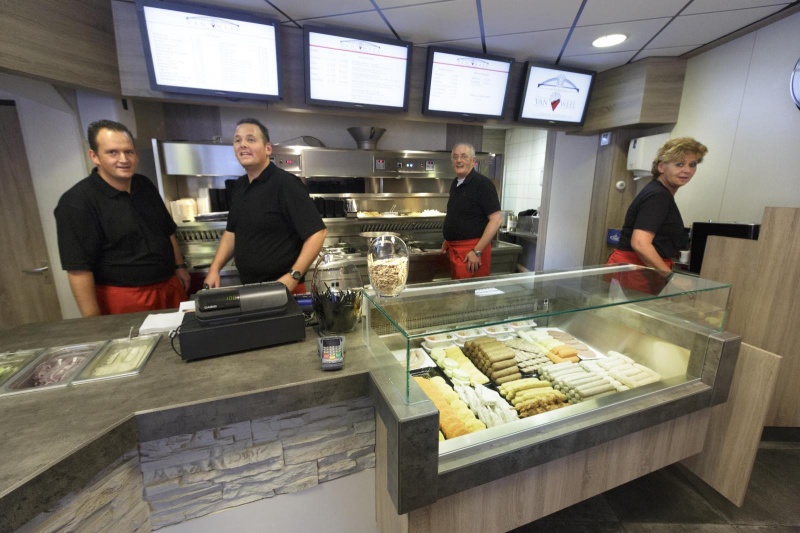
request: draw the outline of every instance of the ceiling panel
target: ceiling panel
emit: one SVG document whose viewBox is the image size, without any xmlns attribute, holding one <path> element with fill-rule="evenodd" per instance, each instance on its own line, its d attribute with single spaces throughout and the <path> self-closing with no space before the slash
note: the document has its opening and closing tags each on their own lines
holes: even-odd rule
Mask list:
<svg viewBox="0 0 800 533">
<path fill-rule="evenodd" d="M 269 0 L 273 5 L 281 10 L 294 20 L 329 16 L 368 11 L 374 11 L 375 9 L 370 0 L 338 0 L 335 2 L 328 2 L 317 0 Z"/>
<path fill-rule="evenodd" d="M 581 0 L 559 0 L 555 2 L 549 2 L 526 0 L 482 0 L 481 4 L 484 23 L 484 31 L 486 36 L 502 35 L 506 34 L 563 28 L 570 28 L 581 4 Z"/>
<path fill-rule="evenodd" d="M 563 66 L 568 66 L 588 69 L 600 72 L 626 64 L 632 58 L 635 53 L 634 51 L 628 51 L 624 52 L 614 52 L 595 54 L 567 57 L 563 57 L 559 64 Z"/>
<path fill-rule="evenodd" d="M 598 24 L 603 24 L 621 21 L 629 21 L 669 17 L 676 15 L 686 4 L 688 0 L 660 0 L 656 1 L 630 0 L 588 0 L 577 25 L 582 26 Z"/>
<path fill-rule="evenodd" d="M 381 10 L 391 25 L 402 39 L 416 43 L 480 37 L 480 31 L 475 0 L 451 0 L 447 2 L 442 2 Z"/>
<path fill-rule="evenodd" d="M 380 9 L 408 6 L 424 3 L 432 4 L 430 3 L 448 2 L 452 0 L 376 0 L 376 3 Z"/>
<path fill-rule="evenodd" d="M 303 20 L 300 23 L 322 26 L 335 26 L 348 29 L 365 31 L 394 39 L 395 35 L 391 31 L 377 11 L 369 11 L 360 13 L 337 16 L 326 17 L 317 19 L 311 18 Z"/>
<path fill-rule="evenodd" d="M 603 70 L 622 64 L 653 38 L 652 42 L 636 59 L 652 56 L 678 56 L 798 3 L 785 0 L 586 0 L 584 7 L 561 61 L 581 61 L 581 66 Z M 481 52 L 483 47 L 478 16 L 478 0 L 373 0 L 256 0 L 190 0 L 197 3 L 261 14 L 290 24 L 277 8 L 300 24 L 330 25 L 370 32 L 389 37 L 395 36 L 374 6 L 377 6 L 402 39 L 421 45 L 434 44 Z M 584 0 L 480 0 L 487 52 L 512 57 L 519 61 L 534 60 L 553 62 L 559 55 L 567 34 Z M 626 43 L 605 51 L 591 47 L 591 40 L 612 32 L 624 33 L 630 37 Z"/>
<path fill-rule="evenodd" d="M 661 18 L 628 22 L 579 27 L 575 29 L 566 48 L 564 56 L 588 55 L 602 53 L 604 50 L 593 47 L 591 43 L 597 38 L 607 34 L 620 33 L 627 35 L 628 39 L 619 45 L 607 50 L 611 52 L 624 51 L 638 51 L 662 28 L 669 22 L 671 18 Z"/>
<path fill-rule="evenodd" d="M 513 56 L 517 61 L 536 60 L 554 63 L 560 53 L 562 45 L 568 34 L 568 29 L 555 30 L 491 37 L 486 38 L 487 51 L 501 55 Z"/>
<path fill-rule="evenodd" d="M 730 10 L 770 6 L 776 6 L 776 11 L 783 8 L 791 2 L 783 2 L 772 0 L 694 0 L 688 8 L 680 14 L 685 15 Z"/>
<path fill-rule="evenodd" d="M 764 7 L 751 9 L 680 16 L 650 43 L 654 47 L 688 46 L 692 45 L 699 46 L 712 41 L 767 16 L 776 11 L 777 7 Z"/>
</svg>

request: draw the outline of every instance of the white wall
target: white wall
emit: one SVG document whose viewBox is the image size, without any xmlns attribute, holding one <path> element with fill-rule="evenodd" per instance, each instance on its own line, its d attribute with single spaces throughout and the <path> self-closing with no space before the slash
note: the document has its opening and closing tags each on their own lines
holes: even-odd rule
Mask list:
<svg viewBox="0 0 800 533">
<path fill-rule="evenodd" d="M 264 499 L 160 529 L 161 533 L 237 533 L 260 532 L 300 533 L 311 532 L 340 533 L 373 533 L 377 531 L 375 504 L 375 469 L 368 469 L 357 473 L 324 483 L 298 493 L 284 494 L 277 497 Z"/>
<path fill-rule="evenodd" d="M 0 93 L 16 102 L 24 142 L 53 276 L 63 318 L 78 318 L 80 314 L 72 296 L 65 273 L 61 268 L 57 240 L 55 220 L 53 212 L 62 193 L 88 174 L 88 168 L 77 115 L 50 84 L 0 72 Z"/>
<path fill-rule="evenodd" d="M 540 209 L 542 193 L 542 183 L 544 167 L 547 136 L 546 130 L 520 127 L 506 130 L 503 185 L 503 196 L 501 200 L 502 209 L 517 212 L 529 209 Z"/>
<path fill-rule="evenodd" d="M 553 175 L 549 193 L 550 201 L 547 210 L 547 225 L 543 264 L 543 270 L 564 269 L 574 269 L 583 265 L 585 247 L 599 136 L 585 136 L 569 135 L 559 132 L 556 138 Z"/>
<path fill-rule="evenodd" d="M 708 146 L 709 153 L 691 182 L 675 196 L 686 225 L 695 221 L 712 220 L 724 222 L 760 222 L 765 207 L 772 206 L 800 207 L 800 113 L 791 100 L 788 89 L 790 74 L 800 55 L 800 14 L 793 15 L 689 60 L 678 121 L 670 137 L 693 136 Z"/>
</svg>

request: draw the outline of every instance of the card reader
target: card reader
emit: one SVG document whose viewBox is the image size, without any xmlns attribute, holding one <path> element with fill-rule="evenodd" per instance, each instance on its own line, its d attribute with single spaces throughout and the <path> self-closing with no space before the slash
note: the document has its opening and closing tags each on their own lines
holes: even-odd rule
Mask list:
<svg viewBox="0 0 800 533">
<path fill-rule="evenodd" d="M 344 337 L 340 336 L 331 336 L 318 339 L 318 352 L 323 370 L 335 370 L 343 368 L 344 361 L 345 341 Z"/>
</svg>

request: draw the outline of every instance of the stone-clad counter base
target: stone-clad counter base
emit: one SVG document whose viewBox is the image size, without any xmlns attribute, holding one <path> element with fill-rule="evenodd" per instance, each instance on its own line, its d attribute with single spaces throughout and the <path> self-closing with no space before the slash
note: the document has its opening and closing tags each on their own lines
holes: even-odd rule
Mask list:
<svg viewBox="0 0 800 533">
<path fill-rule="evenodd" d="M 375 412 L 369 396 L 336 403 L 145 442 L 99 473 L 86 488 L 65 497 L 52 509 L 39 515 L 21 529 L 24 533 L 44 531 L 119 532 L 145 532 L 258 500 L 301 491 L 375 466 Z"/>
<path fill-rule="evenodd" d="M 52 509 L 41 514 L 19 529 L 17 533 L 26 533 L 60 531 L 79 531 L 83 533 L 106 532 L 113 531 L 117 533 L 143 533 L 151 531 L 150 512 L 148 505 L 143 496 L 142 474 L 140 468 L 138 451 L 133 449 L 94 476 L 85 488 L 62 498 Z"/>
</svg>

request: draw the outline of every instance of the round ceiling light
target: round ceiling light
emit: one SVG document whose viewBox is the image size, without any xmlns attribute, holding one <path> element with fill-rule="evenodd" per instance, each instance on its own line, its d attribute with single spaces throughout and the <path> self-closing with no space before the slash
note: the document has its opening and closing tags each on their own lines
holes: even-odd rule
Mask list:
<svg viewBox="0 0 800 533">
<path fill-rule="evenodd" d="M 615 46 L 623 42 L 627 39 L 627 36 L 622 34 L 611 34 L 600 37 L 593 41 L 592 45 L 599 48 Z"/>
</svg>

